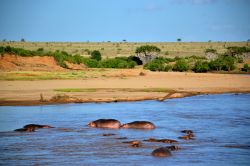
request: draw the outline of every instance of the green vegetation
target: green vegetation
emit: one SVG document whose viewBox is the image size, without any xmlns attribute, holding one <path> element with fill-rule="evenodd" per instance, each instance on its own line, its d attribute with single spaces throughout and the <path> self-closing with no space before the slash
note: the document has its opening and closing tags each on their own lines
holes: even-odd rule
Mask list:
<svg viewBox="0 0 250 166">
<path fill-rule="evenodd" d="M 0 46 L 5 46 L 3 47 L 9 46 L 18 48 L 22 48 L 27 50 L 31 50 L 35 51 L 39 48 L 43 48 L 47 51 L 54 52 L 57 50 L 62 50 L 67 52 L 70 54 L 78 54 L 82 56 L 89 57 L 89 56 L 93 50 L 97 50 L 101 51 L 102 57 L 104 59 L 109 58 L 113 58 L 117 56 L 124 56 L 127 57 L 134 54 L 136 48 L 145 45 L 153 45 L 161 49 L 161 52 L 157 55 L 166 57 L 165 52 L 168 51 L 168 57 L 172 57 L 179 56 L 184 57 L 192 55 L 203 56 L 205 55 L 204 50 L 208 48 L 212 48 L 216 50 L 219 54 L 223 54 L 227 51 L 227 47 L 235 47 L 233 46 L 242 47 L 249 46 L 249 43 L 245 42 L 214 42 L 216 41 L 210 42 L 149 42 L 145 43 L 129 42 L 31 42 L 25 41 L 27 42 L 21 42 L 4 40 L 2 43 L 0 40 Z M 119 43 L 119 48 L 122 49 L 118 55 L 117 55 L 116 44 Z M 104 48 L 104 50 L 101 49 Z"/>
<path fill-rule="evenodd" d="M 98 67 L 105 68 L 134 68 L 136 64 L 137 63 L 129 58 L 125 57 L 115 57 L 117 58 L 107 59 L 100 62 Z"/>
<path fill-rule="evenodd" d="M 84 57 L 77 54 L 75 55 L 68 54 L 66 51 L 60 51 L 58 50 L 54 52 L 47 52 L 40 48 L 35 51 L 26 50 L 21 48 L 16 48 L 8 46 L 4 47 L 0 47 L 0 54 L 4 54 L 5 53 L 18 55 L 26 57 L 39 56 L 52 56 L 56 60 L 57 64 L 64 68 L 68 68 L 65 62 L 67 61 L 71 63 L 78 64 L 85 64 L 87 67 L 92 68 L 131 68 L 135 67 L 136 63 L 134 60 L 127 57 L 122 57 L 112 58 L 104 60 L 101 60 L 101 55 L 99 51 L 93 51 L 91 55 L 91 58 Z"/>
<path fill-rule="evenodd" d="M 221 71 L 221 70 L 226 71 L 230 71 L 234 69 L 235 69 L 235 65 L 236 59 L 232 56 L 226 55 L 222 55 L 220 56 L 216 59 L 211 61 L 209 64 L 210 70 Z"/>
<path fill-rule="evenodd" d="M 119 51 L 123 52 L 128 50 L 128 48 L 122 46 L 125 45 L 132 45 L 131 48 L 133 48 L 137 54 L 152 55 L 160 54 L 161 50 L 157 46 L 161 46 L 162 49 L 165 49 L 161 56 L 153 60 L 144 66 L 144 68 L 153 71 L 192 71 L 197 72 L 220 71 L 236 71 L 236 63 L 243 63 L 243 57 L 240 55 L 247 52 L 250 52 L 250 47 L 240 45 L 243 43 L 236 43 L 235 45 L 231 46 L 230 43 L 224 44 L 217 43 L 217 45 L 213 45 L 215 43 L 207 43 L 208 47 L 202 46 L 203 52 L 210 52 L 218 54 L 218 58 L 213 60 L 209 61 L 203 56 L 177 56 L 174 58 L 168 58 L 172 56 L 172 51 L 169 46 L 165 44 L 157 43 L 158 45 L 141 45 L 137 43 L 111 43 L 104 43 L 113 47 L 119 47 Z M 45 43 L 45 45 L 41 45 L 40 43 L 34 43 L 37 45 L 36 49 L 28 50 L 23 48 L 19 48 L 7 46 L 0 46 L 0 55 L 5 53 L 18 55 L 26 57 L 35 56 L 52 56 L 61 67 L 67 68 L 66 61 L 75 64 L 83 64 L 90 68 L 133 68 L 137 65 L 141 65 L 142 63 L 138 57 L 134 56 L 125 57 L 125 56 L 109 58 L 102 59 L 102 55 L 98 49 L 91 51 L 96 47 L 86 48 L 81 48 L 81 51 L 73 51 L 78 53 L 76 54 L 71 54 L 65 51 L 60 51 L 57 49 L 54 51 L 48 51 L 49 43 Z M 102 53 L 108 50 L 105 46 L 99 43 L 98 48 L 102 50 Z M 249 71 L 249 67 L 244 67 L 237 70 L 239 71 Z M 224 46 L 224 51 L 210 48 L 219 48 L 218 45 Z M 183 48 L 187 47 L 189 43 L 177 43 L 183 46 Z M 70 47 L 77 43 L 70 43 L 62 49 Z M 81 52 L 83 52 L 92 55 L 87 57 L 82 55 Z M 23 45 L 30 44 L 29 42 L 22 42 Z M 8 42 L 3 43 L 13 44 L 13 43 Z M 167 50 L 168 57 L 165 56 Z M 19 43 L 14 41 L 15 45 Z M 118 48 L 113 48 L 114 51 Z M 234 46 L 237 44 L 240 46 Z M 172 43 L 168 43 L 169 45 Z"/>
<path fill-rule="evenodd" d="M 31 71 L 14 71 L 12 72 L 1 72 L 0 75 L 0 80 L 10 80 L 8 81 L 17 80 L 31 80 L 29 81 L 38 80 L 48 80 L 67 79 L 82 79 L 92 77 L 95 75 L 94 73 L 88 74 L 86 72 L 82 71 L 78 71 L 70 72 L 72 71 L 62 72 L 49 72 Z"/>
<path fill-rule="evenodd" d="M 157 47 L 152 45 L 142 45 L 144 46 L 137 47 L 135 53 L 138 54 L 143 54 L 145 56 L 156 55 L 160 52 L 162 51 Z"/>
<path fill-rule="evenodd" d="M 82 89 L 84 88 L 66 88 L 62 89 L 54 89 L 54 91 L 59 92 L 95 92 L 98 91 L 94 88 L 88 88 Z"/>
<path fill-rule="evenodd" d="M 210 70 L 209 65 L 209 63 L 205 61 L 200 61 L 200 60 L 196 62 L 192 70 L 197 73 L 209 72 L 208 71 Z"/>
<path fill-rule="evenodd" d="M 227 50 L 227 54 L 230 55 L 234 56 L 235 55 L 242 55 L 244 53 L 250 52 L 250 47 L 245 47 L 247 46 L 240 47 L 235 46 L 231 47 L 228 47 Z"/>
<path fill-rule="evenodd" d="M 248 72 L 250 69 L 248 64 L 244 64 L 243 68 L 241 70 L 245 72 Z"/>
<path fill-rule="evenodd" d="M 144 68 L 152 71 L 168 71 L 172 70 L 173 66 L 172 68 L 172 65 L 168 64 L 169 62 L 173 61 L 173 59 L 160 57 L 161 58 L 157 58 L 153 60 L 145 65 L 144 64 Z"/>
<path fill-rule="evenodd" d="M 91 54 L 91 58 L 96 60 L 99 61 L 102 59 L 101 54 L 98 50 L 94 50 Z"/>
<path fill-rule="evenodd" d="M 181 71 L 179 72 L 188 71 L 189 70 L 189 66 L 188 62 L 184 59 L 179 59 L 179 61 L 178 59 L 173 67 L 173 71 Z"/>
<path fill-rule="evenodd" d="M 205 48 L 205 53 L 215 53 L 216 55 L 217 51 L 217 50 L 210 48 L 206 49 Z"/>
</svg>

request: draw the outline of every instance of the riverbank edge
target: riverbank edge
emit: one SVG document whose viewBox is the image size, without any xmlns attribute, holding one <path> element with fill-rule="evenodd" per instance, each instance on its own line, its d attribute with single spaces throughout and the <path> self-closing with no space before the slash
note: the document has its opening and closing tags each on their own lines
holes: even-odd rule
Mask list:
<svg viewBox="0 0 250 166">
<path fill-rule="evenodd" d="M 169 99 L 182 98 L 200 95 L 224 94 L 231 94 L 229 93 L 236 94 L 245 94 L 250 93 L 250 90 L 243 91 L 237 90 L 233 91 L 214 92 L 192 92 L 184 91 L 186 92 L 180 91 L 176 91 L 168 93 L 163 97 L 145 97 L 141 96 L 143 97 L 119 98 L 97 98 L 93 99 L 87 98 L 79 98 L 67 96 L 67 97 L 60 98 L 55 100 L 55 99 L 40 101 L 42 100 L 0 100 L 0 106 L 28 106 L 49 105 L 63 104 L 78 103 L 105 103 L 126 102 L 132 102 L 149 100 L 162 101 Z"/>
</svg>

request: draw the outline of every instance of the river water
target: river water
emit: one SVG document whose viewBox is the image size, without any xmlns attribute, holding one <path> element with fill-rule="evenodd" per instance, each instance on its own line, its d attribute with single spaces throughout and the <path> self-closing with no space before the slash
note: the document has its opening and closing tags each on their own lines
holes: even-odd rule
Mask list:
<svg viewBox="0 0 250 166">
<path fill-rule="evenodd" d="M 220 95 L 205 95 L 176 99 L 167 100 L 162 102 L 156 101 L 127 102 L 115 103 L 101 103 L 53 105 L 39 106 L 6 106 L 0 107 L 0 165 L 97 165 L 186 165 L 216 165 L 220 166 L 239 165 L 250 165 L 250 94 L 222 94 Z M 114 130 L 90 128 L 86 126 L 89 121 L 95 120 L 102 118 L 113 118 L 125 123 L 137 120 L 147 120 L 152 122 L 158 127 L 154 130 L 144 130 L 124 129 Z M 143 142 L 142 147 L 138 148 L 134 148 L 121 142 L 132 140 L 144 140 L 152 137 L 162 139 L 162 138 L 175 139 L 180 141 L 173 145 L 178 145 L 181 149 L 178 151 L 173 151 L 172 156 L 164 158 L 152 157 L 151 153 L 155 148 L 170 145 L 165 143 L 157 143 Z M 28 123 L 44 124 L 48 124 L 56 127 L 51 129 L 40 129 L 35 132 L 27 133 L 13 132 L 14 129 L 20 128 Z M 177 137 L 184 135 L 180 131 L 184 129 L 190 129 L 194 131 L 195 136 L 195 140 L 181 140 Z M 102 136 L 108 133 L 116 134 L 111 136 Z M 127 137 L 127 140 L 116 139 L 121 137 Z"/>
</svg>

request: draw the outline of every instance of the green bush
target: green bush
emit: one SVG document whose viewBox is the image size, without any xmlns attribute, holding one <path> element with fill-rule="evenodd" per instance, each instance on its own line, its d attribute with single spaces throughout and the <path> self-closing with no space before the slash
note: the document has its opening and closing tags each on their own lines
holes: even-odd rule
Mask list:
<svg viewBox="0 0 250 166">
<path fill-rule="evenodd" d="M 217 50 L 210 48 L 206 49 L 205 48 L 205 53 L 217 53 Z"/>
<path fill-rule="evenodd" d="M 209 63 L 205 61 L 197 61 L 194 66 L 192 70 L 197 73 L 201 73 L 209 71 Z"/>
<path fill-rule="evenodd" d="M 37 51 L 39 51 L 43 52 L 44 50 L 44 48 L 38 48 Z"/>
<path fill-rule="evenodd" d="M 249 71 L 249 65 L 248 64 L 244 64 L 243 68 L 240 70 L 247 72 Z"/>
<path fill-rule="evenodd" d="M 210 62 L 209 65 L 210 69 L 213 70 L 219 71 L 222 70 L 226 71 L 230 71 L 235 69 L 235 60 L 236 60 L 233 56 L 227 55 L 222 55 L 220 56 L 216 59 Z"/>
<path fill-rule="evenodd" d="M 94 50 L 91 54 L 91 59 L 96 59 L 94 60 L 100 61 L 102 59 L 101 54 L 98 50 Z"/>
<path fill-rule="evenodd" d="M 134 68 L 136 64 L 137 63 L 131 60 L 127 60 L 129 59 L 125 57 L 118 57 L 116 58 L 108 59 L 101 61 L 100 60 L 100 64 L 99 67 L 108 68 Z"/>
<path fill-rule="evenodd" d="M 164 70 L 165 71 L 167 72 L 172 70 L 173 68 L 173 66 L 169 64 L 167 65 L 165 65 Z"/>
<path fill-rule="evenodd" d="M 156 59 L 154 60 L 153 60 L 144 66 L 144 68 L 149 70 L 152 71 L 164 71 L 164 62 Z"/>
<path fill-rule="evenodd" d="M 91 68 L 98 68 L 99 66 L 99 62 L 98 61 L 94 59 L 86 58 L 83 63 L 88 67 Z"/>
<path fill-rule="evenodd" d="M 189 64 L 185 61 L 187 60 L 182 59 L 178 59 L 180 60 L 177 60 L 175 65 L 173 67 L 173 71 L 178 71 L 183 72 L 184 71 L 188 71 L 189 67 Z"/>
<path fill-rule="evenodd" d="M 240 55 L 247 52 L 250 52 L 250 47 L 246 47 L 244 46 L 242 47 L 234 46 L 232 47 L 228 47 L 227 50 L 227 54 L 234 56 L 235 55 Z"/>
</svg>

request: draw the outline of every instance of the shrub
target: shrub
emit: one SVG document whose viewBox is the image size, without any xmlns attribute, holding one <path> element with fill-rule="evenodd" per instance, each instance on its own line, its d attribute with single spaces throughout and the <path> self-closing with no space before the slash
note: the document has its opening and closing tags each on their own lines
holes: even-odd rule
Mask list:
<svg viewBox="0 0 250 166">
<path fill-rule="evenodd" d="M 100 61 L 102 59 L 101 54 L 98 50 L 94 50 L 91 54 L 91 59 L 96 59 L 94 60 Z"/>
<path fill-rule="evenodd" d="M 133 68 L 136 64 L 136 62 L 132 61 L 125 57 L 118 57 L 116 58 L 108 59 L 101 61 L 100 65 L 99 66 L 99 67 L 108 68 Z"/>
<path fill-rule="evenodd" d="M 44 48 L 38 48 L 37 51 L 42 51 L 40 52 L 44 51 Z"/>
<path fill-rule="evenodd" d="M 164 72 L 165 70 L 167 72 L 172 70 L 173 68 L 173 66 L 168 64 L 168 66 L 167 64 L 164 68 Z"/>
<path fill-rule="evenodd" d="M 249 65 L 248 64 L 244 64 L 243 68 L 240 70 L 247 72 L 248 72 L 249 68 Z"/>
<path fill-rule="evenodd" d="M 164 71 L 164 62 L 157 59 L 154 60 L 150 62 L 144 66 L 145 69 L 149 69 L 151 71 Z"/>
<path fill-rule="evenodd" d="M 189 67 L 189 64 L 185 61 L 187 60 L 181 59 L 179 60 L 177 60 L 176 63 L 173 68 L 174 71 L 178 71 L 183 72 L 184 71 L 188 71 Z"/>
<path fill-rule="evenodd" d="M 205 53 L 217 53 L 217 50 L 210 48 L 206 49 L 205 48 Z"/>
<path fill-rule="evenodd" d="M 192 70 L 197 73 L 200 73 L 209 71 L 209 63 L 205 61 L 204 62 L 202 61 L 197 61 L 194 66 Z"/>
<path fill-rule="evenodd" d="M 211 70 L 215 70 L 220 71 L 218 70 L 230 71 L 234 69 L 235 69 L 235 58 L 233 56 L 227 55 L 222 55 L 220 56 L 216 59 L 210 62 L 209 65 L 209 66 Z"/>
<path fill-rule="evenodd" d="M 240 47 L 235 46 L 231 47 L 228 47 L 227 50 L 227 54 L 232 55 L 233 56 L 237 54 L 240 55 L 247 52 L 250 52 L 250 47 L 244 47 L 246 46 Z"/>
</svg>

